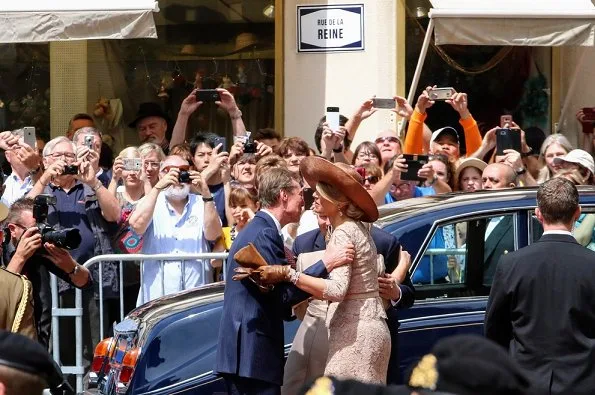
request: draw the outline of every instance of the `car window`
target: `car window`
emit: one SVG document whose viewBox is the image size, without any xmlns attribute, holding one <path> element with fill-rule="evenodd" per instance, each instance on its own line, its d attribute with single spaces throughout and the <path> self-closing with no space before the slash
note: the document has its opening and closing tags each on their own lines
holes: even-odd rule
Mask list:
<svg viewBox="0 0 595 395">
<path fill-rule="evenodd" d="M 574 236 L 580 244 L 588 248 L 588 249 L 595 250 L 595 208 L 591 207 L 585 207 L 581 209 L 581 214 L 575 224 L 573 231 Z"/>
<path fill-rule="evenodd" d="M 432 236 L 411 275 L 412 281 L 423 299 L 425 289 L 429 292 L 425 297 L 431 294 L 451 297 L 487 295 L 492 282 L 496 266 L 501 256 L 517 249 L 518 243 L 516 236 L 515 214 L 476 218 L 447 223 L 434 228 Z"/>
</svg>

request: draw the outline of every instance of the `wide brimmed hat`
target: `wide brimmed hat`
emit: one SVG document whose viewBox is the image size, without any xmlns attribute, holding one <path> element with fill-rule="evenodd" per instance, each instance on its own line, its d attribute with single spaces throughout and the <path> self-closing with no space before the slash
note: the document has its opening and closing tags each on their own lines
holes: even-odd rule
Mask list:
<svg viewBox="0 0 595 395">
<path fill-rule="evenodd" d="M 356 206 L 365 213 L 361 220 L 365 222 L 373 222 L 377 220 L 379 216 L 378 209 L 374 201 L 367 191 L 364 189 L 363 185 L 346 171 L 326 159 L 314 156 L 310 156 L 303 159 L 300 163 L 300 172 L 310 187 L 314 189 L 319 181 L 329 184 L 336 188 Z"/>
<path fill-rule="evenodd" d="M 460 163 L 456 170 L 455 175 L 455 180 L 457 183 L 460 176 L 460 175 L 463 171 L 465 169 L 470 167 L 477 168 L 481 174 L 483 171 L 487 166 L 487 163 L 477 158 L 467 158 L 460 162 Z"/>
<path fill-rule="evenodd" d="M 153 117 L 153 116 L 162 118 L 169 123 L 169 116 L 166 114 L 158 103 L 150 102 L 140 103 L 139 109 L 134 120 L 128 125 L 131 128 L 136 128 L 136 125 L 141 119 L 149 117 Z"/>
<path fill-rule="evenodd" d="M 553 163 L 555 164 L 559 164 L 563 162 L 575 163 L 583 167 L 588 170 L 593 174 L 595 174 L 595 163 L 592 156 L 587 152 L 583 150 L 579 149 L 574 149 L 566 155 L 559 157 L 554 158 Z"/>
</svg>

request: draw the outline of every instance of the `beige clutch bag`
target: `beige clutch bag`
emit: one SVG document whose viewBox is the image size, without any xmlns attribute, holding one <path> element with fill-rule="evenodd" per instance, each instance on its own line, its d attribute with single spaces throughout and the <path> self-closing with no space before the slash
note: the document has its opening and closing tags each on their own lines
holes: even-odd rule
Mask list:
<svg viewBox="0 0 595 395">
<path fill-rule="evenodd" d="M 320 251 L 311 252 L 307 253 L 303 253 L 298 256 L 296 263 L 296 271 L 302 272 L 323 258 L 325 250 Z M 293 306 L 294 313 L 298 319 L 303 320 L 311 298 Z"/>
</svg>

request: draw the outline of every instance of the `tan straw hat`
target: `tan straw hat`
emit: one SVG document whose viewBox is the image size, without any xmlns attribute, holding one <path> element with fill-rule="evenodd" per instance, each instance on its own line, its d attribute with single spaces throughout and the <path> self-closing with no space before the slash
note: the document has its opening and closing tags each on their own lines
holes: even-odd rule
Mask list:
<svg viewBox="0 0 595 395">
<path fill-rule="evenodd" d="M 373 222 L 377 220 L 379 216 L 378 209 L 373 199 L 358 180 L 352 175 L 350 170 L 344 169 L 336 165 L 325 159 L 314 156 L 310 156 L 303 159 L 300 163 L 300 172 L 310 187 L 314 189 L 319 181 L 329 184 L 336 188 L 356 206 L 364 212 L 364 216 L 360 219 L 365 222 Z M 352 171 L 357 174 L 355 170 Z"/>
</svg>

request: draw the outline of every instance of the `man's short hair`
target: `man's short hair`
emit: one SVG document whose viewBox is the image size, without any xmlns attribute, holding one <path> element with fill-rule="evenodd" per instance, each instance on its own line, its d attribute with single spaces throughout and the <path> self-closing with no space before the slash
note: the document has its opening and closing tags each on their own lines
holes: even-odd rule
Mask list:
<svg viewBox="0 0 595 395">
<path fill-rule="evenodd" d="M 0 382 L 4 384 L 7 395 L 17 394 L 40 395 L 43 393 L 44 389 L 48 387 L 48 383 L 42 377 L 7 366 L 0 365 Z"/>
<path fill-rule="evenodd" d="M 298 155 L 309 156 L 310 154 L 310 150 L 308 145 L 306 141 L 299 137 L 290 137 L 282 139 L 277 149 L 277 154 L 282 157 L 284 157 L 290 149 L 294 154 Z"/>
<path fill-rule="evenodd" d="M 72 138 L 72 141 L 76 144 L 78 143 L 77 139 L 82 135 L 92 135 L 97 136 L 101 140 L 102 136 L 101 132 L 96 128 L 92 127 L 82 127 L 77 130 L 74 134 Z"/>
<path fill-rule="evenodd" d="M 69 131 L 73 131 L 72 129 L 72 125 L 74 121 L 81 120 L 88 120 L 94 123 L 94 120 L 91 115 L 84 113 L 77 113 L 71 118 L 68 125 L 68 129 Z"/>
<path fill-rule="evenodd" d="M 258 130 L 251 135 L 252 140 L 257 140 L 259 141 L 263 139 L 274 139 L 281 140 L 281 136 L 278 132 L 271 128 L 264 128 Z"/>
<path fill-rule="evenodd" d="M 65 136 L 59 136 L 49 141 L 45 146 L 43 150 L 42 154 L 44 157 L 48 156 L 52 154 L 55 148 L 55 146 L 61 143 L 66 142 L 71 144 L 72 146 L 73 152 L 76 152 L 76 148 L 74 143 L 69 139 Z"/>
<path fill-rule="evenodd" d="M 558 177 L 549 180 L 541 184 L 537 192 L 537 205 L 543 217 L 544 222 L 548 224 L 569 224 L 574 220 L 574 216 L 579 205 L 579 197 L 578 190 L 572 182 L 562 177 Z"/>
<path fill-rule="evenodd" d="M 215 148 L 215 139 L 220 136 L 216 134 L 211 132 L 202 132 L 195 135 L 190 142 L 190 151 L 193 157 L 195 155 L 196 151 L 199 146 L 204 144 L 213 149 Z"/>
<path fill-rule="evenodd" d="M 277 204 L 281 191 L 291 191 L 294 187 L 293 182 L 297 180 L 297 175 L 286 168 L 281 167 L 277 168 L 271 168 L 261 174 L 258 180 L 258 198 L 262 207 L 265 208 L 271 207 Z"/>
<path fill-rule="evenodd" d="M 143 158 L 152 152 L 156 152 L 159 159 L 159 161 L 163 161 L 165 159 L 165 155 L 162 148 L 158 145 L 154 143 L 145 143 L 138 147 L 138 151 L 142 159 Z"/>
<path fill-rule="evenodd" d="M 23 197 L 18 199 L 11 205 L 7 216 L 4 221 L 4 224 L 13 223 L 17 222 L 22 216 L 23 211 L 32 211 L 33 207 L 34 199 L 27 197 Z"/>
</svg>

